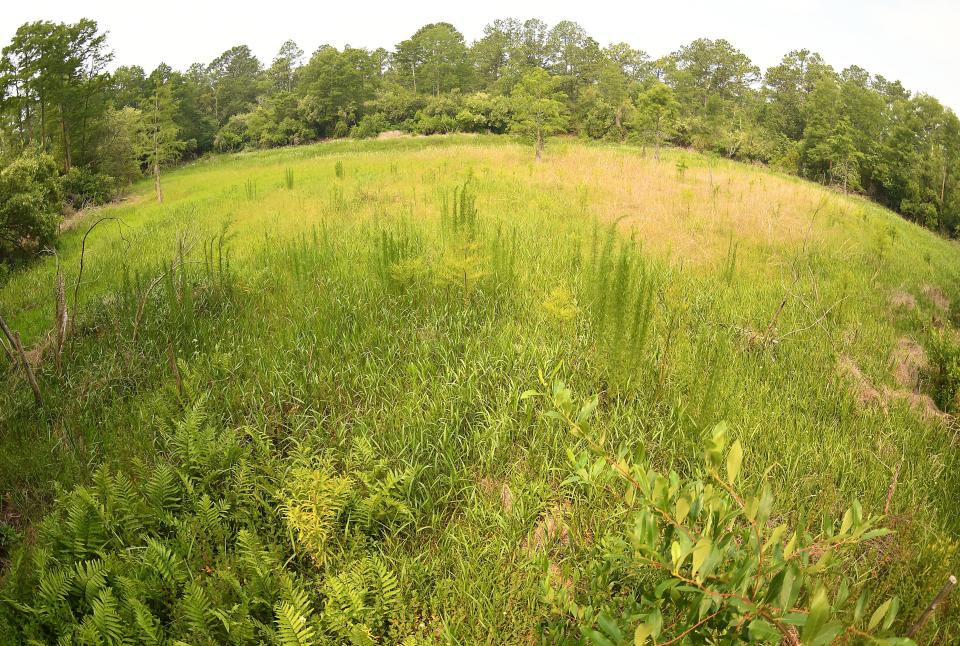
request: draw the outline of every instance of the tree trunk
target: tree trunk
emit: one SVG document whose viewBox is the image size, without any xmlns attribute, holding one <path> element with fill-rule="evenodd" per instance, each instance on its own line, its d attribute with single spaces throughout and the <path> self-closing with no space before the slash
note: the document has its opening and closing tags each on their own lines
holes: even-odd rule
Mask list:
<svg viewBox="0 0 960 646">
<path fill-rule="evenodd" d="M 940 196 L 940 200 L 941 212 L 944 208 L 945 192 L 945 188 L 947 176 L 947 166 L 945 161 L 943 167 L 943 171 L 941 187 Z"/>
<path fill-rule="evenodd" d="M 158 202 L 161 203 L 163 202 L 163 195 L 161 185 L 160 172 L 160 168 L 159 164 L 155 162 L 154 166 L 154 170 L 155 186 Z"/>
<path fill-rule="evenodd" d="M 541 131 L 538 130 L 536 134 L 535 149 L 535 158 L 538 163 L 542 160 L 542 155 L 544 147 L 544 139 Z"/>
<path fill-rule="evenodd" d="M 72 158 L 70 140 L 66 126 L 62 102 L 59 106 L 59 110 L 61 133 L 64 152 L 64 166 L 65 172 L 69 172 L 72 166 Z"/>
<path fill-rule="evenodd" d="M 41 148 L 45 153 L 47 150 L 46 134 L 45 125 L 45 106 L 44 102 L 41 97 L 40 104 L 40 130 L 41 144 Z"/>
</svg>

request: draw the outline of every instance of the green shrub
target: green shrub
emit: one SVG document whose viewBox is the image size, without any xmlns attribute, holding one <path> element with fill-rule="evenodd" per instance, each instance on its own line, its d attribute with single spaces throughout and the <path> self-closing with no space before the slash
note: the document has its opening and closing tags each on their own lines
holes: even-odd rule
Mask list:
<svg viewBox="0 0 960 646">
<path fill-rule="evenodd" d="M 355 125 L 351 131 L 351 136 L 358 139 L 372 138 L 389 129 L 389 125 L 385 116 L 380 113 L 368 114 L 362 117 L 358 124 Z"/>
<path fill-rule="evenodd" d="M 0 171 L 0 262 L 12 262 L 53 244 L 58 230 L 59 217 L 63 204 L 62 184 L 55 161 L 49 155 L 26 152 Z"/>
<path fill-rule="evenodd" d="M 796 643 L 824 646 L 842 638 L 894 645 L 913 643 L 893 636 L 892 627 L 900 604 L 896 597 L 876 602 L 861 578 L 849 576 L 859 546 L 891 532 L 880 526 L 881 518 L 866 515 L 855 500 L 839 520 L 826 514 L 820 523 L 794 522 L 774 508 L 774 498 L 767 483 L 747 488 L 740 480 L 745 450 L 739 439 L 730 444 L 726 424 L 718 424 L 703 441 L 704 468 L 696 477 L 684 478 L 674 471 L 664 474 L 624 452 L 611 455 L 591 432 L 590 423 L 599 402 L 595 396 L 578 407 L 569 388 L 557 381 L 546 396 L 554 405 L 546 416 L 559 420 L 588 445 L 591 450 L 569 455 L 575 472 L 565 482 L 594 500 L 612 491 L 627 508 L 620 525 L 595 542 L 595 554 L 583 576 L 588 589 L 548 585 L 546 597 L 560 619 L 548 631 L 556 642 L 572 623 L 587 641 L 599 645 L 673 643 L 695 633 L 699 643 Z M 526 398 L 540 395 L 530 390 Z"/>
<path fill-rule="evenodd" d="M 73 167 L 63 178 L 63 185 L 66 201 L 75 208 L 81 208 L 91 205 L 101 205 L 110 201 L 116 194 L 117 187 L 115 179 L 103 173 L 95 172 L 87 168 L 79 167 Z"/>
</svg>

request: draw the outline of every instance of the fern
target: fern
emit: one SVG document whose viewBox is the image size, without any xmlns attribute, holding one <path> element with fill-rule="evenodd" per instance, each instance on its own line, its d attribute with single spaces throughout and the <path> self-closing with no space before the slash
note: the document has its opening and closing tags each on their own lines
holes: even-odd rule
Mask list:
<svg viewBox="0 0 960 646">
<path fill-rule="evenodd" d="M 315 643 L 314 638 L 315 630 L 310 620 L 310 604 L 309 599 L 303 591 L 296 591 L 289 599 L 278 604 L 275 609 L 278 641 L 281 646 L 310 646 Z"/>
<path fill-rule="evenodd" d="M 39 593 L 36 600 L 36 605 L 41 608 L 57 606 L 64 601 L 72 586 L 74 579 L 74 572 L 68 569 L 59 569 L 51 571 L 45 571 L 41 573 L 39 580 Z"/>
<path fill-rule="evenodd" d="M 187 623 L 193 631 L 201 635 L 210 637 L 211 633 L 212 604 L 209 597 L 201 586 L 194 581 L 187 586 L 186 593 L 182 601 L 183 610 Z"/>
<path fill-rule="evenodd" d="M 106 565 L 102 560 L 94 559 L 95 560 L 77 562 L 75 566 L 75 586 L 83 597 L 92 603 L 93 599 L 100 595 L 102 591 L 106 588 L 107 578 L 107 569 Z"/>
<path fill-rule="evenodd" d="M 113 593 L 111 588 L 104 588 L 92 603 L 92 622 L 104 643 L 110 645 L 118 645 L 123 643 L 124 625 L 119 612 L 119 604 Z"/>
<path fill-rule="evenodd" d="M 144 563 L 157 573 L 162 581 L 170 587 L 176 587 L 185 577 L 182 564 L 178 556 L 166 545 L 154 538 L 146 538 L 147 546 L 143 553 L 142 559 Z"/>
</svg>

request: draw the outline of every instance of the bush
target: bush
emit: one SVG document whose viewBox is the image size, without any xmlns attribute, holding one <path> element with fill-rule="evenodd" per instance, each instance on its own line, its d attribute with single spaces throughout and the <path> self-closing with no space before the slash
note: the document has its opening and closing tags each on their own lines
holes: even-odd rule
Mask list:
<svg viewBox="0 0 960 646">
<path fill-rule="evenodd" d="M 351 136 L 358 139 L 372 138 L 389 129 L 389 124 L 385 116 L 380 113 L 366 114 L 351 131 Z"/>
<path fill-rule="evenodd" d="M 561 619 L 548 629 L 550 643 L 560 642 L 572 623 L 586 642 L 600 644 L 678 643 L 693 632 L 698 638 L 694 643 L 797 643 L 826 645 L 840 639 L 894 645 L 914 642 L 896 637 L 893 625 L 900 605 L 897 597 L 875 600 L 863 576 L 850 576 L 859 547 L 891 532 L 880 525 L 882 518 L 866 515 L 855 500 L 839 520 L 826 514 L 820 523 L 795 522 L 775 509 L 772 491 L 763 479 L 757 487 L 746 487 L 740 478 L 745 450 L 739 439 L 730 444 L 726 424 L 720 423 L 703 439 L 704 469 L 688 479 L 673 471 L 664 474 L 645 463 L 643 456 L 632 460 L 625 450 L 613 455 L 591 431 L 590 422 L 599 403 L 596 396 L 577 406 L 569 389 L 558 381 L 547 393 L 527 392 L 525 398 L 541 396 L 553 403 L 548 415 L 566 426 L 591 449 L 569 455 L 574 471 L 565 483 L 586 495 L 593 505 L 612 493 L 626 509 L 617 528 L 610 528 L 595 544 L 594 558 L 583 574 L 586 587 L 547 584 L 547 600 Z"/>
<path fill-rule="evenodd" d="M 63 206 L 62 186 L 57 166 L 52 157 L 44 154 L 24 153 L 0 172 L 0 262 L 11 262 L 53 244 L 58 230 L 59 214 Z"/>
<path fill-rule="evenodd" d="M 114 178 L 106 174 L 93 171 L 87 168 L 79 167 L 73 167 L 62 179 L 65 198 L 68 203 L 75 208 L 81 208 L 92 205 L 101 205 L 107 203 L 117 194 L 117 183 Z"/>
</svg>

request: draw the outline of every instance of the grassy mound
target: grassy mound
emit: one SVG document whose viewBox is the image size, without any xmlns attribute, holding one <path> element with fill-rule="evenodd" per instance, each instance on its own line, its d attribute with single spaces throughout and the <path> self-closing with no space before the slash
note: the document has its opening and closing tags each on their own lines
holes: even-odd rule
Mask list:
<svg viewBox="0 0 960 646">
<path fill-rule="evenodd" d="M 588 495 L 569 478 L 580 441 L 520 394 L 560 377 L 578 396 L 599 395 L 593 430 L 610 447 L 686 477 L 698 474 L 705 435 L 723 420 L 744 448 L 742 479 L 748 487 L 767 479 L 777 500 L 777 520 L 806 527 L 858 500 L 895 532 L 867 544 L 845 567 L 879 599 L 897 594 L 903 602 L 897 625 L 906 628 L 957 563 L 960 485 L 953 413 L 960 409 L 960 339 L 956 332 L 960 275 L 959 248 L 869 203 L 761 169 L 674 151 L 657 161 L 635 149 L 559 143 L 536 165 L 529 150 L 496 138 L 464 137 L 335 143 L 212 159 L 183 168 L 165 179 L 165 204 L 155 204 L 145 184 L 125 203 L 89 214 L 64 236 L 59 252 L 72 328 L 57 368 L 54 323 L 57 258 L 13 276 L 0 293 L 0 309 L 31 351 L 45 405 L 40 410 L 19 371 L 5 368 L 0 399 L 0 538 L 7 571 L 0 630 L 52 640 L 69 630 L 77 643 L 136 625 L 141 642 L 161 628 L 192 643 L 260 640 L 509 643 L 576 638 L 581 628 L 544 600 L 544 585 L 589 590 L 582 573 L 605 556 L 607 534 L 623 531 L 623 501 L 602 492 Z M 958 606 L 945 605 L 924 630 L 928 638 L 960 632 Z M 35 611 L 31 585 L 65 613 Z"/>
</svg>

